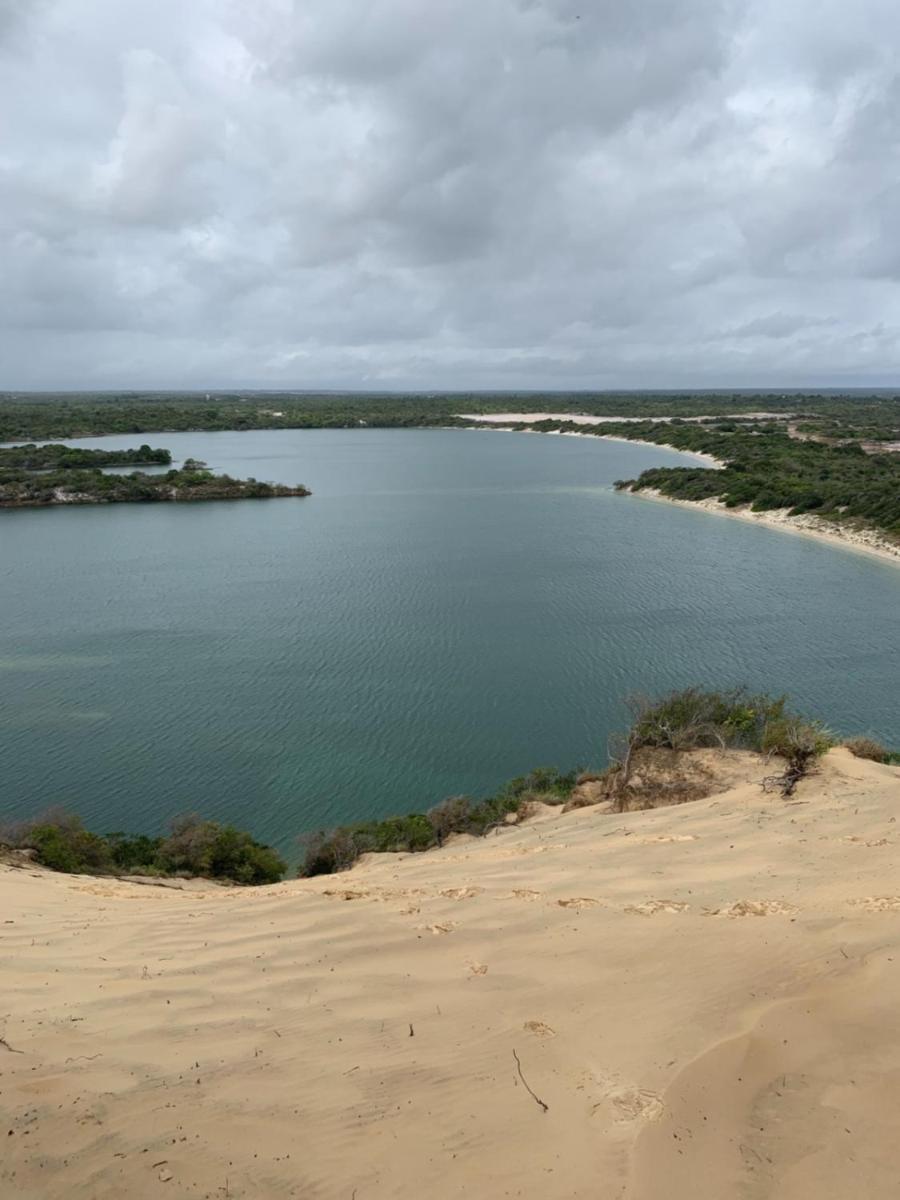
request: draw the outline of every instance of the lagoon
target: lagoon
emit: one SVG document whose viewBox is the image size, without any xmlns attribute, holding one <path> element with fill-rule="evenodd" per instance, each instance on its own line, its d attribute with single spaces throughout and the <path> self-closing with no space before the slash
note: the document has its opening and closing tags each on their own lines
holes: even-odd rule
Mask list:
<svg viewBox="0 0 900 1200">
<path fill-rule="evenodd" d="M 138 435 L 78 440 L 83 446 L 166 446 L 177 461 L 196 456 L 218 471 L 313 488 L 309 499 L 17 510 L 0 512 L 0 814 L 29 815 L 56 803 L 77 810 L 91 828 L 157 831 L 176 813 L 191 811 L 234 822 L 289 851 L 296 833 L 344 821 L 424 808 L 453 793 L 483 794 L 534 765 L 603 765 L 610 733 L 626 721 L 625 695 L 684 686 L 739 684 L 790 693 L 798 707 L 845 733 L 868 732 L 900 747 L 900 569 L 867 556 L 776 531 L 613 492 L 613 481 L 656 465 L 692 464 L 692 457 L 653 447 L 597 439 L 479 431 L 358 429 Z"/>
</svg>

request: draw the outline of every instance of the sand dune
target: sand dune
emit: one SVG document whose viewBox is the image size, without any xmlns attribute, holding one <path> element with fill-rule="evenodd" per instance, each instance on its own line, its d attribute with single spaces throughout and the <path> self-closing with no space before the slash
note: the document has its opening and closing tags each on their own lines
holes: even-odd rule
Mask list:
<svg viewBox="0 0 900 1200">
<path fill-rule="evenodd" d="M 375 1200 L 429 1196 L 690 1200 L 894 1197 L 900 1192 L 900 1147 L 895 1128 L 900 1099 L 900 772 L 834 750 L 790 802 L 760 791 L 763 764 L 753 756 L 728 757 L 729 790 L 690 805 L 616 817 L 586 808 L 417 856 L 376 856 L 348 874 L 243 892 L 196 886 L 176 890 L 0 867 L 0 930 L 2 937 L 0 1195 L 13 1198 L 282 1197 Z"/>
</svg>

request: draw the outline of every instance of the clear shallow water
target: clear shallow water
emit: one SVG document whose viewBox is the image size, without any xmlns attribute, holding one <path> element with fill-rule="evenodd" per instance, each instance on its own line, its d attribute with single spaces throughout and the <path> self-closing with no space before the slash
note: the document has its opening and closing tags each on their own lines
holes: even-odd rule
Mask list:
<svg viewBox="0 0 900 1200">
<path fill-rule="evenodd" d="M 135 446 L 147 440 L 236 475 L 310 485 L 315 495 L 305 500 L 6 511 L 0 515 L 0 815 L 31 814 L 53 803 L 73 807 L 96 829 L 154 830 L 186 809 L 234 821 L 289 850 L 296 833 L 339 821 L 426 807 L 450 793 L 486 791 L 533 766 L 603 764 L 608 732 L 623 726 L 625 694 L 687 685 L 741 683 L 791 694 L 799 706 L 846 732 L 868 731 L 900 746 L 900 570 L 867 557 L 747 524 L 615 494 L 611 482 L 651 466 L 691 461 L 666 450 L 591 439 L 453 431 L 361 430 L 175 434 L 81 440 L 78 445 Z"/>
</svg>

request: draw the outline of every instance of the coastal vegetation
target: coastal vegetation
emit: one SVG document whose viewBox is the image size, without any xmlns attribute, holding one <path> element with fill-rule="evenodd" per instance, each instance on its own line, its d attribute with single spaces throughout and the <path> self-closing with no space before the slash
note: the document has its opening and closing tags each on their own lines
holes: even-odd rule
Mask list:
<svg viewBox="0 0 900 1200">
<path fill-rule="evenodd" d="M 635 479 L 616 481 L 619 490 L 653 489 L 670 498 L 690 501 L 719 500 L 728 508 L 748 507 L 753 511 L 788 510 L 791 516 L 810 513 L 834 523 L 865 525 L 900 541 L 900 454 L 868 452 L 856 441 L 834 445 L 813 441 L 799 441 L 771 423 L 681 424 L 655 422 L 608 425 L 598 430 L 557 422 L 538 423 L 536 429 L 577 429 L 583 433 L 602 433 L 710 455 L 725 465 L 720 469 L 697 467 L 651 468 Z"/>
<path fill-rule="evenodd" d="M 155 877 L 201 877 L 247 885 L 257 885 L 278 882 L 287 870 L 286 864 L 272 848 L 257 842 L 246 832 L 192 815 L 177 818 L 166 837 L 113 833 L 101 835 L 87 831 L 78 815 L 55 808 L 32 820 L 0 828 L 0 843 L 14 849 L 31 851 L 36 860 L 46 867 L 62 872 L 99 875 L 137 875 Z"/>
<path fill-rule="evenodd" d="M 74 447 L 58 444 L 37 445 L 32 443 L 8 447 L 0 447 L 0 469 L 18 469 L 28 471 L 35 471 L 136 465 L 169 465 L 173 459 L 168 449 L 153 448 L 146 444 L 134 449 L 103 450 Z"/>
<path fill-rule="evenodd" d="M 138 393 L 0 394 L 0 440 L 52 438 L 160 431 L 464 426 L 460 413 L 575 411 L 589 415 L 630 418 L 593 428 L 558 419 L 530 424 L 537 430 L 616 436 L 710 455 L 724 463 L 724 469 L 656 468 L 617 486 L 636 491 L 651 489 L 675 500 L 719 501 L 727 507 L 814 515 L 834 524 L 872 528 L 896 541 L 900 534 L 900 397 L 888 394 L 772 393 L 516 393 L 358 394 L 322 393 Z M 165 482 L 142 475 L 116 484 L 91 478 L 34 481 L 4 474 L 11 468 L 53 470 L 136 462 L 165 462 L 147 444 L 136 451 L 81 451 L 29 446 L 0 451 L 0 504 L 86 503 L 111 500 L 192 499 L 306 494 L 303 490 L 203 476 L 195 469 Z"/>
<path fill-rule="evenodd" d="M 36 507 L 77 504 L 164 502 L 188 502 L 210 500 L 264 499 L 292 496 L 300 498 L 311 494 L 302 484 L 292 487 L 249 479 L 240 481 L 225 474 L 217 475 L 189 460 L 182 468 L 154 474 L 136 471 L 126 474 L 110 474 L 95 468 L 56 467 L 53 471 L 0 468 L 0 507 Z"/>
<path fill-rule="evenodd" d="M 784 772 L 767 778 L 766 783 L 788 796 L 821 755 L 835 742 L 821 725 L 788 710 L 786 698 L 751 693 L 742 688 L 712 692 L 689 687 L 656 700 L 635 697 L 630 703 L 633 719 L 630 729 L 610 746 L 610 764 L 603 772 L 561 773 L 552 768 L 541 768 L 510 782 L 492 797 L 477 801 L 465 796 L 454 796 L 426 812 L 341 826 L 329 831 L 319 831 L 302 839 L 299 875 L 312 876 L 348 869 L 364 853 L 392 851 L 419 852 L 438 846 L 451 834 L 482 836 L 508 821 L 516 821 L 536 805 L 581 805 L 577 790 L 587 784 L 592 785 L 590 803 L 607 802 L 614 812 L 654 803 L 634 784 L 635 764 L 641 751 L 667 751 L 677 753 L 701 749 L 744 749 L 782 760 Z M 684 787 L 679 775 L 675 789 L 667 779 L 661 789 L 662 803 L 672 802 L 671 797 L 694 798 L 698 792 Z"/>
<path fill-rule="evenodd" d="M 419 852 L 440 846 L 452 835 L 484 836 L 545 806 L 573 808 L 605 803 L 608 811 L 620 812 L 681 802 L 707 794 L 681 766 L 686 751 L 748 750 L 781 762 L 782 772 L 760 779 L 763 787 L 788 795 L 836 740 L 821 724 L 791 711 L 786 699 L 738 688 L 722 691 L 685 688 L 654 700 L 638 696 L 628 701 L 633 720 L 628 730 L 609 745 L 609 764 L 601 771 L 562 772 L 544 766 L 514 779 L 485 799 L 454 795 L 425 811 L 344 825 L 302 836 L 298 875 L 310 877 L 348 870 L 364 853 Z M 277 851 L 254 840 L 249 833 L 192 814 L 175 819 L 165 837 L 117 832 L 100 835 L 87 830 L 78 816 L 57 808 L 30 820 L 0 826 L 0 846 L 28 852 L 42 865 L 61 872 L 159 877 L 201 877 L 247 885 L 278 882 L 288 869 Z M 900 762 L 900 758 L 869 738 L 853 738 L 843 744 L 856 755 L 880 762 Z"/>
<path fill-rule="evenodd" d="M 534 392 L 359 393 L 235 392 L 212 393 L 124 392 L 0 393 L 0 441 L 61 438 L 168 431 L 352 427 L 362 425 L 382 427 L 421 427 L 465 424 L 456 414 L 474 413 L 571 411 L 596 416 L 682 419 L 714 415 L 735 417 L 762 411 L 794 417 L 800 429 L 816 435 L 887 440 L 900 437 L 900 398 L 889 394 L 654 392 L 593 393 L 581 392 L 538 393 Z"/>
</svg>

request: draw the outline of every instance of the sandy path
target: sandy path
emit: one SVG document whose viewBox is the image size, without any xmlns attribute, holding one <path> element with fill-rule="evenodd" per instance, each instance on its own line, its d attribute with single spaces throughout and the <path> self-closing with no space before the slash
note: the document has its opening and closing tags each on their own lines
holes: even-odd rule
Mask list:
<svg viewBox="0 0 900 1200">
<path fill-rule="evenodd" d="M 759 791 L 763 765 L 747 755 L 728 766 L 745 782 L 712 799 L 677 808 L 612 817 L 587 809 L 418 856 L 381 856 L 344 875 L 250 891 L 175 891 L 0 867 L 0 1109 L 4 1119 L 0 1195 L 11 1198 L 288 1197 L 382 1200 L 389 1197 L 679 1198 L 897 1196 L 900 1149 L 892 1124 L 900 1101 L 900 888 L 898 877 L 900 773 L 837 751 L 790 803 Z M 517 1075 L 515 1050 L 528 1084 L 549 1109 L 544 1112 Z"/>
</svg>

